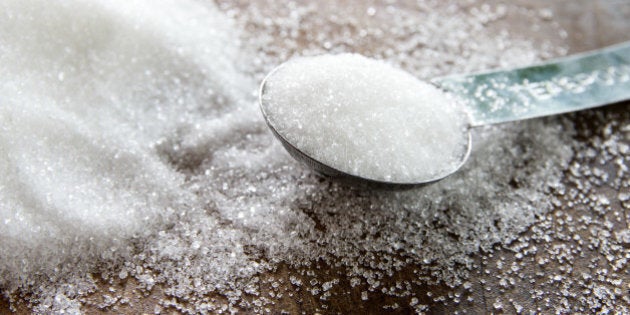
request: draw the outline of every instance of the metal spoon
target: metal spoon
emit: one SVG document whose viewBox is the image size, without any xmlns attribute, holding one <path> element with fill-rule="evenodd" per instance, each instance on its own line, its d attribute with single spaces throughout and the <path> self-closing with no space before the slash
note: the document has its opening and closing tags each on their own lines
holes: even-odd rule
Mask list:
<svg viewBox="0 0 630 315">
<path fill-rule="evenodd" d="M 581 110 L 615 103 L 630 99 L 630 41 L 609 47 L 554 60 L 540 64 L 516 69 L 492 71 L 474 74 L 449 76 L 433 79 L 431 83 L 457 96 L 468 106 L 471 116 L 470 127 L 520 120 Z M 468 147 L 459 164 L 445 173 L 433 178 L 420 178 L 407 182 L 394 182 L 378 181 L 349 174 L 325 164 L 306 154 L 278 132 L 269 119 L 274 113 L 270 111 L 265 101 L 265 82 L 277 72 L 273 70 L 261 83 L 259 98 L 261 109 L 266 121 L 273 133 L 293 157 L 324 175 L 355 183 L 374 185 L 386 187 L 411 186 L 425 184 L 440 180 L 457 171 L 465 162 L 470 154 L 472 142 L 470 128 L 468 132 Z"/>
</svg>

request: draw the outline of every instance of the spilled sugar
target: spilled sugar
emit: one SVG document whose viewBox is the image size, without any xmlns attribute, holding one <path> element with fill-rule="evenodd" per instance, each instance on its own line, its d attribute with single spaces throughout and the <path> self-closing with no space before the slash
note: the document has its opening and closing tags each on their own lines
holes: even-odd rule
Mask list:
<svg viewBox="0 0 630 315">
<path fill-rule="evenodd" d="M 163 1 L 162 5 L 120 1 L 69 1 L 53 4 L 43 1 L 4 1 L 0 6 L 3 17 L 0 23 L 0 45 L 3 49 L 0 59 L 0 72 L 4 73 L 0 93 L 3 98 L 0 107 L 0 169 L 3 175 L 0 179 L 0 239 L 0 271 L 3 287 L 37 283 L 33 275 L 41 273 L 52 276 L 49 271 L 76 267 L 77 260 L 97 263 L 99 258 L 110 259 L 130 254 L 129 239 L 142 238 L 155 232 L 150 228 L 172 220 L 175 213 L 194 206 L 189 193 L 181 189 L 185 177 L 171 168 L 157 152 L 156 146 L 167 137 L 208 117 L 216 118 L 238 106 L 242 95 L 254 84 L 237 73 L 231 55 L 238 55 L 237 48 L 228 41 L 232 33 L 228 21 L 206 6 L 191 2 Z M 179 14 L 169 14 L 174 6 Z M 214 42 L 226 43 L 219 47 Z M 208 27 L 217 31 L 207 32 Z"/>
<path fill-rule="evenodd" d="M 15 188 L 25 197 L 7 191 L 16 182 L 0 178 L 1 248 L 0 287 L 4 294 L 25 294 L 34 310 L 41 313 L 77 312 L 86 308 L 133 312 L 143 307 L 137 300 L 152 288 L 159 302 L 154 312 L 263 312 L 303 289 L 316 298 L 321 312 L 345 282 L 360 292 L 359 302 L 380 294 L 402 298 L 388 309 L 408 304 L 417 311 L 427 311 L 428 298 L 444 302 L 446 297 L 412 289 L 434 281 L 471 288 L 468 278 L 479 267 L 470 253 L 491 252 L 494 244 L 512 241 L 551 208 L 550 192 L 564 190 L 559 181 L 573 156 L 573 146 L 571 122 L 564 119 L 537 120 L 476 130 L 473 156 L 462 172 L 438 184 L 404 192 L 374 192 L 350 188 L 319 178 L 293 161 L 269 133 L 255 103 L 256 80 L 294 54 L 310 55 L 354 51 L 391 62 L 420 78 L 528 63 L 565 52 L 560 41 L 538 42 L 500 31 L 503 17 L 520 14 L 541 33 L 562 33 L 538 14 L 517 6 L 428 2 L 382 7 L 357 4 L 250 2 L 213 4 L 190 1 L 68 1 L 51 4 L 43 1 L 7 1 L 0 3 L 0 66 L 10 79 L 3 79 L 2 126 L 1 166 L 24 183 Z M 535 248 L 551 236 L 543 219 L 524 256 L 536 257 Z M 598 289 L 603 298 L 576 300 L 576 307 L 610 298 L 600 283 L 589 282 L 577 289 Z M 287 280 L 264 276 L 287 265 L 293 268 Z M 20 227 L 8 222 L 18 212 L 32 214 Z M 119 281 L 136 282 L 141 288 L 130 292 L 118 288 Z M 339 272 L 324 276 L 316 260 Z M 408 281 L 386 284 L 399 273 L 408 274 Z M 605 249 L 618 256 L 624 250 L 613 243 Z M 30 238 L 39 226 L 50 238 Z M 51 205 L 37 190 L 53 191 Z M 486 301 L 506 309 L 511 300 Z M 596 149 L 611 138 L 610 134 L 591 146 Z M 617 160 L 622 147 L 609 144 Z M 558 253 L 553 239 L 544 247 Z M 603 224 L 586 233 L 604 233 Z M 71 193 L 80 203 L 63 202 Z M 518 275 L 504 272 L 507 283 Z M 20 204 L 28 200 L 37 201 L 36 207 Z M 589 194 L 584 186 L 574 194 Z M 626 239 L 621 231 L 615 239 Z"/>
<path fill-rule="evenodd" d="M 270 125 L 287 141 L 302 152 L 318 161 L 339 171 L 366 179 L 400 183 L 413 183 L 431 181 L 445 176 L 458 168 L 466 154 L 468 137 L 466 116 L 454 99 L 430 84 L 420 81 L 405 72 L 378 61 L 355 54 L 339 54 L 295 59 L 283 64 L 266 79 L 261 98 L 261 106 Z"/>
</svg>

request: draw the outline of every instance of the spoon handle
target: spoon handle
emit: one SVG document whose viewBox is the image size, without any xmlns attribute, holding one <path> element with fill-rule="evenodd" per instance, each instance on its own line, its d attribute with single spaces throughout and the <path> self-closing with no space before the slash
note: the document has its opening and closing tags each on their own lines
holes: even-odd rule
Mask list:
<svg viewBox="0 0 630 315">
<path fill-rule="evenodd" d="M 433 79 L 432 83 L 460 97 L 470 108 L 472 126 L 477 126 L 525 119 L 581 110 L 610 104 L 630 99 L 630 42 L 625 42 L 620 44 L 589 52 L 558 59 L 537 65 L 509 70 L 499 70 L 475 74 L 450 76 Z"/>
</svg>

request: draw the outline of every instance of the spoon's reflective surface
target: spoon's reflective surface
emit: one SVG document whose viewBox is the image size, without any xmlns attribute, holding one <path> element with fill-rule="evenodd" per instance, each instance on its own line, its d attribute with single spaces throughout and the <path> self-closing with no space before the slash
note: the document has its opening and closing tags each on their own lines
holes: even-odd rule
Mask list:
<svg viewBox="0 0 630 315">
<path fill-rule="evenodd" d="M 555 60 L 542 64 L 517 69 L 493 71 L 478 74 L 443 77 L 432 80 L 433 84 L 459 97 L 468 107 L 471 117 L 471 127 L 558 114 L 606 105 L 630 99 L 630 42 L 620 44 L 594 51 Z M 470 155 L 472 142 L 469 128 L 467 135 L 467 148 L 460 158 L 460 163 L 435 176 L 428 178 L 419 178 L 405 182 L 396 182 L 370 179 L 351 174 L 325 164 L 304 152 L 277 131 L 271 118 L 278 114 L 270 110 L 269 102 L 274 102 L 266 97 L 266 83 L 282 65 L 270 73 L 261 84 L 259 98 L 261 109 L 267 123 L 274 134 L 293 157 L 326 176 L 334 177 L 353 183 L 395 187 L 420 185 L 438 181 L 457 171 L 465 162 Z"/>
</svg>

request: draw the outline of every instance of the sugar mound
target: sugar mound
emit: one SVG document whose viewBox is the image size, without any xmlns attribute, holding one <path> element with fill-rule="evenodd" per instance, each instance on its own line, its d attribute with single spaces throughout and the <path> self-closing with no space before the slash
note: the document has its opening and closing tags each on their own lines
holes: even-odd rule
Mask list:
<svg viewBox="0 0 630 315">
<path fill-rule="evenodd" d="M 366 58 L 356 53 L 297 58 L 282 65 L 267 78 L 262 96 L 261 105 L 271 126 L 286 140 L 307 155 L 340 171 L 367 179 L 401 183 L 425 182 L 445 176 L 458 168 L 466 154 L 468 137 L 466 116 L 454 100 L 437 88 L 383 62 Z"/>
<path fill-rule="evenodd" d="M 229 39 L 231 32 L 230 23 L 212 7 L 193 2 L 162 1 L 158 3 L 117 1 L 75 1 L 52 2 L 44 1 L 3 1 L 0 6 L 0 71 L 2 75 L 0 111 L 0 266 L 0 288 L 42 283 L 35 275 L 59 276 L 67 271 L 86 272 L 91 264 L 127 255 L 132 249 L 130 240 L 144 238 L 181 211 L 195 206 L 195 198 L 181 188 L 185 177 L 170 166 L 161 146 L 172 135 L 208 114 L 221 115 L 239 106 L 240 95 L 254 86 L 253 81 L 239 76 L 230 58 L 239 54 Z"/>
</svg>

